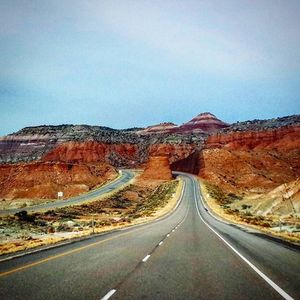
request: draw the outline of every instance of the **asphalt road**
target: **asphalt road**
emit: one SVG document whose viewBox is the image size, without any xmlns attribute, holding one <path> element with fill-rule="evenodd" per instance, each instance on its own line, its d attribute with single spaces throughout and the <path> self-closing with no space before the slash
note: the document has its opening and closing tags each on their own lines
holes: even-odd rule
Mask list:
<svg viewBox="0 0 300 300">
<path fill-rule="evenodd" d="M 23 210 L 30 212 L 35 212 L 49 210 L 68 206 L 81 204 L 88 201 L 93 200 L 93 198 L 98 197 L 114 190 L 127 183 L 134 177 L 134 172 L 127 170 L 122 170 L 121 176 L 116 180 L 110 183 L 106 184 L 102 187 L 90 191 L 90 192 L 74 197 L 53 202 L 50 202 L 32 206 L 24 208 L 16 209 L 0 210 L 0 215 L 11 215 Z"/>
<path fill-rule="evenodd" d="M 300 299 L 300 259 L 299 250 L 281 244 L 275 241 L 266 239 L 254 233 L 244 231 L 216 220 L 205 210 L 200 199 L 199 189 L 192 176 L 184 175 L 185 187 L 181 203 L 174 212 L 163 218 L 150 223 L 117 231 L 75 243 L 2 262 L 0 264 L 0 299 L 109 299 L 179 299 Z"/>
</svg>

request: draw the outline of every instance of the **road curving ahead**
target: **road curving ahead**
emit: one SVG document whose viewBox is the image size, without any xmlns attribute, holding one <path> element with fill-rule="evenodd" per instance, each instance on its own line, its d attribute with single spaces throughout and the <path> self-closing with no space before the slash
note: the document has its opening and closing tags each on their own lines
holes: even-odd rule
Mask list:
<svg viewBox="0 0 300 300">
<path fill-rule="evenodd" d="M 135 174 L 132 170 L 120 170 L 120 176 L 112 181 L 107 183 L 101 187 L 80 195 L 66 199 L 31 206 L 23 208 L 14 209 L 0 210 L 0 216 L 8 215 L 12 215 L 16 213 L 24 210 L 31 213 L 55 209 L 73 205 L 78 205 L 92 200 L 98 197 L 114 191 L 120 188 L 124 185 L 128 183 L 134 178 Z"/>
</svg>

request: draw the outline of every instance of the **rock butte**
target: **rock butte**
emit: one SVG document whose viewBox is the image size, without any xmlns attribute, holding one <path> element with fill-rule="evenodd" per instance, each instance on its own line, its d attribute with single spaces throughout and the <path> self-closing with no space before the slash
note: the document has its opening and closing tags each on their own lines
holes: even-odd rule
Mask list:
<svg viewBox="0 0 300 300">
<path fill-rule="evenodd" d="M 170 168 L 170 165 L 168 156 L 151 156 L 145 168 L 144 172 L 140 175 L 140 179 L 162 180 L 171 180 L 172 178 L 172 172 Z"/>
</svg>

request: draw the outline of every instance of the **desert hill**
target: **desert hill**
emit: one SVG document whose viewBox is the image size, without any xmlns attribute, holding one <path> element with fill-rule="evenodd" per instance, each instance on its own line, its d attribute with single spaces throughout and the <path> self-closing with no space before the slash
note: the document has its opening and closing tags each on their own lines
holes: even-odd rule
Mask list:
<svg viewBox="0 0 300 300">
<path fill-rule="evenodd" d="M 298 179 L 300 175 L 300 115 L 267 120 L 257 120 L 241 122 L 230 125 L 223 122 L 210 113 L 202 113 L 186 123 L 179 126 L 172 123 L 164 123 L 146 128 L 135 128 L 119 130 L 101 126 L 77 125 L 40 126 L 28 127 L 0 139 L 0 158 L 2 178 L 0 184 L 3 198 L 11 195 L 24 195 L 18 192 L 18 184 L 23 190 L 22 175 L 26 183 L 26 176 L 32 172 L 39 174 L 38 170 L 45 166 L 54 172 L 59 164 L 82 166 L 96 165 L 118 167 L 137 168 L 146 167 L 145 177 L 152 177 L 164 179 L 170 178 L 170 169 L 193 173 L 214 184 L 218 185 L 226 191 L 239 194 L 252 193 L 268 193 L 283 184 L 292 182 Z M 16 169 L 21 170 L 23 165 L 24 172 L 19 172 L 18 180 L 12 185 L 10 190 L 6 180 L 6 174 L 14 174 Z M 159 162 L 161 162 L 165 174 L 159 174 Z M 93 184 L 88 182 L 88 189 L 98 183 L 92 180 Z"/>
</svg>

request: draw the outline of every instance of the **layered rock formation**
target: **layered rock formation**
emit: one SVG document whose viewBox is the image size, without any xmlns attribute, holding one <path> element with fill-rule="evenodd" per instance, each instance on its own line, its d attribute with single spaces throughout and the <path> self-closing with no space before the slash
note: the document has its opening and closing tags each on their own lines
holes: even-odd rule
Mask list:
<svg viewBox="0 0 300 300">
<path fill-rule="evenodd" d="M 149 126 L 144 129 L 137 131 L 136 133 L 140 135 L 157 134 L 161 134 L 170 133 L 178 127 L 177 125 L 171 122 L 166 122 L 155 125 Z"/>
<path fill-rule="evenodd" d="M 44 126 L 27 127 L 13 134 L 0 138 L 0 163 L 5 163 L 26 162 L 38 160 L 45 156 L 50 151 L 62 144 L 69 142 L 84 142 L 93 141 L 106 144 L 142 144 L 146 142 L 135 133 L 138 129 L 116 130 L 106 127 L 82 125 L 68 125 L 50 126 L 42 125 Z"/>
<path fill-rule="evenodd" d="M 8 199 L 23 198 L 35 198 L 56 199 L 58 191 L 63 191 L 65 197 L 70 197 L 87 191 L 96 186 L 116 177 L 117 173 L 115 169 L 105 163 L 95 165 L 91 164 L 75 164 L 58 162 L 56 163 L 33 162 L 33 163 L 2 165 L 0 165 L 0 198 Z"/>
<path fill-rule="evenodd" d="M 204 140 L 206 136 L 193 134 L 159 133 L 146 135 L 138 134 L 140 129 L 116 130 L 105 127 L 82 125 L 62 125 L 58 126 L 47 126 L 27 127 L 16 133 L 0 138 L 0 163 L 30 162 L 43 159 L 49 161 L 105 161 L 117 167 L 131 167 L 140 165 L 146 162 L 150 153 L 155 154 L 153 149 L 161 148 L 161 145 L 166 145 L 166 149 L 180 149 L 177 151 L 173 150 L 176 156 L 171 158 L 172 161 L 177 159 L 177 156 L 181 159 L 184 158 L 177 154 L 184 148 L 188 149 L 192 147 L 202 147 Z"/>
<path fill-rule="evenodd" d="M 227 128 L 230 125 L 220 120 L 214 115 L 210 113 L 206 112 L 207 113 L 202 113 L 198 115 L 194 118 L 188 122 L 180 126 L 177 130 L 177 132 L 186 133 L 212 133 L 217 131 L 223 128 Z"/>
<path fill-rule="evenodd" d="M 109 164 L 115 167 L 126 167 L 133 168 L 146 166 L 146 174 L 154 174 L 154 168 L 160 169 L 159 165 L 166 166 L 163 178 L 170 178 L 169 169 L 183 171 L 193 173 L 222 186 L 229 190 L 239 189 L 243 191 L 268 191 L 285 182 L 294 180 L 299 176 L 300 162 L 300 116 L 293 116 L 276 119 L 247 121 L 233 124 L 229 126 L 208 112 L 199 115 L 190 121 L 180 126 L 170 123 L 165 123 L 144 129 L 136 128 L 124 130 L 117 130 L 101 126 L 73 125 L 47 126 L 27 127 L 16 133 L 0 139 L 0 163 L 9 163 L 39 161 L 42 165 L 46 162 L 53 166 L 57 163 L 87 166 L 91 164 Z M 4 167 L 0 172 L 7 174 Z"/>
<path fill-rule="evenodd" d="M 264 121 L 251 121 L 234 124 L 229 128 L 209 137 L 206 143 L 206 150 L 203 151 L 200 157 L 200 168 L 199 175 L 203 178 L 215 183 L 230 191 L 238 190 L 242 191 L 259 192 L 267 192 L 286 182 L 293 181 L 300 177 L 300 120 L 299 116 L 291 116 L 293 117 L 268 120 Z"/>
<path fill-rule="evenodd" d="M 159 134 L 159 133 L 172 134 L 170 133 L 177 134 L 189 135 L 192 134 L 202 134 L 206 137 L 206 134 L 215 132 L 221 129 L 229 127 L 230 125 L 220 120 L 214 115 L 210 113 L 206 112 L 207 113 L 201 113 L 189 121 L 179 126 L 173 123 L 161 123 L 157 125 L 150 126 L 142 130 L 135 132 L 140 135 Z"/>
<path fill-rule="evenodd" d="M 206 147 L 211 148 L 220 148 L 246 150 L 261 150 L 259 149 L 270 150 L 276 149 L 279 151 L 287 151 L 295 149 L 300 148 L 300 125 L 289 125 L 291 126 L 286 126 L 275 129 L 268 129 L 261 131 L 254 130 L 244 131 L 240 131 L 222 132 L 208 137 L 206 144 Z"/>
</svg>

